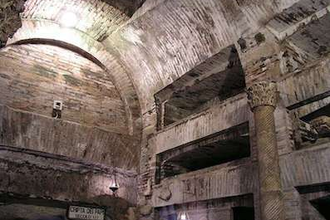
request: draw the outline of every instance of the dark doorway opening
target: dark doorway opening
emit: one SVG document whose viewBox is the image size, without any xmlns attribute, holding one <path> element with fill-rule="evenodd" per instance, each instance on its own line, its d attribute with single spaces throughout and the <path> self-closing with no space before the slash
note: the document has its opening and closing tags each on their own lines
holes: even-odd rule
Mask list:
<svg viewBox="0 0 330 220">
<path fill-rule="evenodd" d="M 250 143 L 248 122 L 243 124 L 239 125 L 190 143 L 164 152 L 157 155 L 157 165 L 156 184 L 160 183 L 162 179 L 207 168 L 225 163 L 250 157 Z"/>
<path fill-rule="evenodd" d="M 158 118 L 158 129 L 160 130 L 174 123 L 179 122 L 193 114 L 197 114 L 205 110 L 213 101 L 218 100 L 222 101 L 243 92 L 246 86 L 245 81 L 245 74 L 237 51 L 234 45 L 231 45 L 199 65 L 156 94 L 155 93 L 155 98 L 157 106 Z"/>
<path fill-rule="evenodd" d="M 311 201 L 311 203 L 318 211 L 326 220 L 330 220 L 330 195 L 328 196 L 316 199 Z"/>
<path fill-rule="evenodd" d="M 253 220 L 255 219 L 254 214 L 254 208 L 252 207 L 234 207 L 233 210 L 233 220 Z"/>
</svg>

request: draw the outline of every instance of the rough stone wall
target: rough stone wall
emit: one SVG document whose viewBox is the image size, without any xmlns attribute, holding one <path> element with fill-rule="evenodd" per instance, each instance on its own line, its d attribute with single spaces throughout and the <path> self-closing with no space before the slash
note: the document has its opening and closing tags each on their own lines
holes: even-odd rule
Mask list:
<svg viewBox="0 0 330 220">
<path fill-rule="evenodd" d="M 155 154 L 160 151 L 176 147 L 181 144 L 196 140 L 226 127 L 232 126 L 243 118 L 249 120 L 251 141 L 253 152 L 250 163 L 255 167 L 255 156 L 254 121 L 250 116 L 243 98 L 233 103 L 225 102 L 223 108 L 217 104 L 210 110 L 198 115 L 194 115 L 183 122 L 160 132 L 156 133 L 156 110 L 153 95 L 198 65 L 230 45 L 235 44 L 239 51 L 248 84 L 260 79 L 277 80 L 280 88 L 281 103 L 275 114 L 277 136 L 281 161 L 282 177 L 287 204 L 294 203 L 287 211 L 289 219 L 299 219 L 300 197 L 293 187 L 300 184 L 313 184 L 329 181 L 328 169 L 329 161 L 321 155 L 328 155 L 328 146 L 323 147 L 318 143 L 307 150 L 294 151 L 293 140 L 293 120 L 291 113 L 301 117 L 329 104 L 329 98 L 313 100 L 316 96 L 329 91 L 327 61 L 321 63 L 319 59 L 328 59 L 326 47 L 327 40 L 321 42 L 323 47 L 313 47 L 313 59 L 308 56 L 309 48 L 303 47 L 305 43 L 317 45 L 319 32 L 314 35 L 308 30 L 306 41 L 301 41 L 302 32 L 295 33 L 328 13 L 329 0 L 312 1 L 308 0 L 252 1 L 212 1 L 169 0 L 156 2 L 148 1 L 146 7 L 124 26 L 105 40 L 101 44 L 114 55 L 103 59 L 108 67 L 120 63 L 124 68 L 116 68 L 113 74 L 121 94 L 133 94 L 126 91 L 132 88 L 130 82 L 134 84 L 142 106 L 144 129 L 142 144 L 140 195 L 141 212 L 148 216 L 152 213 L 152 206 L 157 206 L 156 202 L 170 204 L 168 187 L 187 187 L 181 180 L 187 178 L 194 188 L 200 187 L 200 183 L 211 183 L 219 184 L 219 188 L 206 186 L 198 198 L 188 189 L 187 201 L 225 196 L 230 196 L 245 187 L 234 185 L 235 192 L 229 191 L 234 183 L 239 183 L 245 174 L 235 174 L 236 169 L 218 167 L 214 170 L 208 170 L 204 173 L 198 172 L 198 177 L 192 174 L 171 179 L 162 186 L 153 186 L 153 180 L 156 167 Z M 39 36 L 42 27 L 33 28 L 42 22 L 25 22 L 31 27 L 31 32 L 22 34 L 22 39 Z M 92 51 L 100 58 L 104 54 L 96 52 L 101 46 L 89 39 L 93 43 L 81 46 L 88 51 Z M 184 196 L 175 194 L 172 199 L 182 204 Z M 327 22 L 322 20 L 316 28 L 326 30 Z M 44 34 L 43 37 L 63 39 L 63 37 Z M 260 205 L 256 197 L 255 202 L 256 211 Z M 76 45 L 80 43 L 65 39 Z M 289 9 L 279 14 L 285 7 Z M 90 49 L 91 44 L 97 49 Z M 125 70 L 129 73 L 127 79 Z M 311 167 L 304 167 L 306 163 Z M 258 191 L 251 190 L 252 194 Z M 221 182 L 227 182 L 221 186 Z"/>
<path fill-rule="evenodd" d="M 129 16 L 132 16 L 137 9 L 142 6 L 142 4 L 146 1 L 144 0 L 123 0 L 119 1 L 115 0 L 101 0 L 104 2 L 113 6 L 117 8 L 122 12 L 123 12 Z"/>
<path fill-rule="evenodd" d="M 141 101 L 142 108 L 144 113 L 152 109 L 153 98 L 152 95 L 171 83 L 198 64 L 227 47 L 231 45 L 243 35 L 248 35 L 255 32 L 268 20 L 285 5 L 286 6 L 294 3 L 296 1 L 280 1 L 279 3 L 271 1 L 243 1 L 238 3 L 231 1 L 173 1 L 165 1 L 136 19 L 130 22 L 108 38 L 103 43 L 108 46 L 116 49 L 120 58 L 130 71 L 132 79 L 137 88 L 138 95 L 143 98 Z M 116 43 L 119 39 L 122 43 L 120 45 Z"/>
<path fill-rule="evenodd" d="M 184 211 L 189 212 L 189 219 L 204 219 L 215 220 L 221 218 L 221 220 L 229 220 L 234 219 L 233 211 L 232 208 L 237 207 L 253 207 L 253 194 L 243 195 L 244 196 L 226 198 L 220 199 L 201 201 L 200 202 L 186 203 L 181 207 L 171 206 L 166 207 L 157 209 L 157 213 L 160 219 L 167 219 L 171 216 L 175 216 L 179 213 L 182 213 Z M 243 216 L 246 218 L 248 216 Z"/>
<path fill-rule="evenodd" d="M 130 170 L 138 170 L 139 160 L 139 150 L 140 144 L 139 139 L 130 136 L 117 134 L 105 131 L 95 128 L 88 127 L 77 124 L 49 118 L 29 113 L 17 111 L 11 109 L 0 105 L 0 144 L 21 148 L 31 149 L 32 150 L 84 160 L 90 162 L 110 165 L 114 164 L 115 166 Z"/>
<path fill-rule="evenodd" d="M 305 100 L 308 100 L 317 95 L 325 93 L 329 90 L 330 86 L 329 71 L 330 65 L 330 61 L 329 57 L 321 59 L 316 65 L 316 63 L 308 67 L 304 68 L 304 70 L 294 73 L 289 74 L 284 80 L 279 82 L 279 88 L 281 92 L 282 101 L 285 106 L 292 106 L 297 103 L 300 103 Z M 318 107 L 323 107 L 322 105 Z"/>
<path fill-rule="evenodd" d="M 4 206 L 0 208 L 0 215 L 2 218 L 2 220 L 8 220 L 24 218 L 24 219 L 29 220 L 40 219 L 41 217 L 50 216 L 66 216 L 66 209 L 62 208 L 47 207 L 43 207 L 31 205 L 13 204 L 5 206 Z"/>
<path fill-rule="evenodd" d="M 35 0 L 27 0 L 25 4 L 26 8 L 22 14 L 22 19 L 25 20 L 29 19 L 38 20 L 51 20 L 55 23 L 62 25 L 61 22 L 62 17 L 66 10 L 76 14 L 78 18 L 78 22 L 76 23 L 74 28 L 78 29 L 80 31 L 89 33 L 90 37 L 95 39 L 101 41 L 110 35 L 114 31 L 128 20 L 129 16 L 126 14 L 131 14 L 133 10 L 135 10 L 133 1 L 123 1 L 105 0 L 99 1 L 77 0 L 47 1 L 41 0 L 33 1 Z M 38 10 L 34 9 L 38 8 Z"/>
<path fill-rule="evenodd" d="M 141 16 L 148 11 L 151 10 L 156 7 L 160 4 L 164 2 L 166 0 L 146 0 L 143 4 L 133 15 L 131 19 L 132 20 L 134 20 Z"/>
<path fill-rule="evenodd" d="M 5 0 L 1 0 L 0 3 L 0 48 L 4 47 L 7 42 L 8 38 L 12 37 L 17 30 L 22 26 L 22 23 L 20 17 L 20 13 L 24 11 L 24 6 L 25 0 L 11 0 L 9 1 Z"/>
<path fill-rule="evenodd" d="M 0 90 L 2 95 L 0 99 L 1 109 L 0 121 L 1 139 L 2 144 L 41 151 L 76 158 L 81 158 L 87 161 L 109 165 L 114 163 L 121 168 L 137 170 L 139 163 L 139 137 L 129 135 L 128 121 L 124 104 L 116 88 L 112 82 L 112 78 L 99 66 L 78 54 L 55 46 L 48 46 L 40 45 L 20 45 L 10 46 L 2 50 L 0 54 Z M 54 100 L 63 101 L 62 119 L 51 119 Z"/>
<path fill-rule="evenodd" d="M 156 207 L 161 207 L 176 204 L 183 204 L 189 202 L 207 200 L 218 198 L 222 198 L 252 193 L 256 193 L 258 187 L 256 173 L 256 163 L 248 160 L 235 163 L 230 163 L 211 168 L 182 175 L 178 177 L 165 180 L 159 185 L 154 188 L 153 203 Z M 317 144 L 312 149 L 308 149 L 280 156 L 280 161 L 282 182 L 284 190 L 289 198 L 287 202 L 294 199 L 293 193 L 294 187 L 299 186 L 311 185 L 321 183 L 327 183 L 330 179 L 328 154 L 330 153 L 329 144 Z M 170 190 L 172 196 L 166 201 L 163 196 L 166 190 Z M 259 203 L 256 201 L 255 206 Z"/>
<path fill-rule="evenodd" d="M 92 38 L 87 33 L 81 32 L 75 29 L 63 28 L 50 20 L 43 20 L 41 21 L 30 19 L 23 20 L 23 25 L 9 42 L 9 44 L 36 43 L 55 45 L 62 45 L 66 48 L 77 50 L 81 53 L 93 58 L 103 68 L 107 75 L 111 78 L 114 85 L 116 87 L 125 107 L 128 126 L 128 133 L 132 134 L 141 135 L 141 112 L 138 98 L 133 85 L 125 69 L 119 61 L 115 58 L 115 54 L 110 50 L 109 52 L 103 44 Z"/>
<path fill-rule="evenodd" d="M 275 113 L 277 141 L 281 158 L 282 180 L 293 177 L 297 181 L 285 186 L 286 204 L 294 204 L 286 210 L 287 219 L 300 219 L 301 213 L 300 194 L 293 188 L 305 178 L 310 178 L 304 184 L 312 184 L 328 182 L 329 177 L 325 169 L 330 166 L 327 160 L 318 161 L 312 168 L 324 174 L 323 178 L 316 177 L 308 167 L 304 167 L 301 161 L 312 162 L 317 156 L 310 158 L 307 151 L 297 151 L 293 138 L 295 131 L 293 115 L 302 117 L 329 104 L 329 98 L 325 95 L 329 90 L 327 61 L 329 57 L 327 52 L 317 53 L 319 45 L 327 47 L 326 38 L 309 37 L 307 41 L 301 41 L 305 28 L 310 29 L 327 30 L 328 22 L 323 20 L 328 12 L 329 1 L 304 1 L 283 1 L 271 2 L 263 1 L 221 2 L 205 1 L 201 2 L 181 1 L 168 1 L 147 3 L 145 10 L 116 33 L 104 43 L 118 49 L 119 56 L 131 71 L 133 81 L 137 87 L 138 94 L 145 99 L 142 103 L 145 136 L 149 141 L 144 143 L 142 150 L 140 187 L 142 205 L 148 204 L 152 206 L 170 206 L 174 204 L 183 204 L 187 201 L 214 199 L 212 196 L 195 198 L 193 192 L 198 190 L 205 181 L 216 182 L 216 173 L 226 172 L 224 167 L 194 172 L 170 178 L 160 185 L 154 185 L 153 180 L 156 168 L 155 154 L 201 138 L 213 131 L 219 131 L 223 125 L 234 126 L 238 115 L 249 121 L 252 151 L 251 160 L 254 164 L 256 156 L 253 118 L 249 117 L 249 110 L 242 108 L 232 111 L 233 107 L 239 106 L 238 102 L 224 102 L 226 113 L 217 118 L 218 103 L 203 113 L 191 116 L 174 125 L 156 132 L 156 110 L 154 101 L 150 94 L 155 94 L 189 71 L 227 46 L 234 43 L 239 50 L 248 85 L 258 80 L 276 80 L 279 85 L 281 100 Z M 189 179 L 194 185 L 187 197 L 192 196 L 192 200 L 184 200 L 185 177 Z M 234 183 L 240 182 L 244 175 L 239 175 L 235 178 L 227 178 L 232 182 L 220 185 L 229 191 Z M 207 185 L 204 195 L 217 195 L 217 187 Z M 325 152 L 318 152 L 318 144 L 309 149 L 320 156 Z M 258 212 L 259 202 L 256 195 L 255 200 L 256 219 L 259 219 Z M 118 46 L 113 43 L 114 39 L 124 39 L 124 43 Z M 132 55 L 141 54 L 141 60 L 132 61 Z M 314 45 L 312 56 L 308 56 L 310 45 Z M 287 165 L 283 158 L 288 158 L 293 164 Z M 292 166 L 296 168 L 300 166 L 299 170 L 284 170 Z M 257 194 L 258 185 L 249 193 Z M 323 94 L 325 98 L 313 99 Z M 274 16 L 285 8 L 289 9 Z M 320 36 L 319 32 L 315 32 L 315 36 Z M 208 176 L 214 173 L 213 179 Z M 298 31 L 298 35 L 290 36 Z M 168 200 L 168 194 L 173 196 Z M 328 149 L 328 145 L 323 148 Z"/>
<path fill-rule="evenodd" d="M 4 180 L 1 191 L 15 193 L 22 195 L 29 193 L 45 198 L 93 202 L 104 201 L 119 214 L 113 219 L 124 219 L 129 206 L 136 203 L 136 185 L 133 176 L 120 176 L 118 181 L 122 188 L 119 192 L 120 199 L 108 199 L 111 170 L 100 174 L 92 167 L 87 171 L 81 171 L 81 167 L 73 171 L 68 168 L 64 171 L 59 167 L 50 165 L 61 163 L 59 157 L 66 157 L 70 160 L 80 159 L 84 162 L 115 166 L 123 169 L 136 171 L 139 167 L 140 145 L 140 113 L 138 101 L 131 83 L 122 67 L 104 48 L 100 42 L 127 20 L 127 14 L 132 14 L 143 2 L 95 1 L 28 1 L 22 17 L 26 22 L 19 35 L 10 42 L 26 40 L 30 42 L 19 42 L 20 45 L 11 46 L 1 51 L 1 84 L 2 92 L 0 112 L 1 143 L 18 148 L 23 151 L 34 150 L 40 154 L 47 153 L 53 156 L 57 155 L 53 160 L 43 161 L 49 167 L 44 167 L 37 157 L 31 162 L 13 161 L 3 160 L 1 178 Z M 64 28 L 58 23 L 64 9 L 70 8 L 80 16 L 76 29 Z M 55 120 L 50 118 L 53 101 L 64 99 L 63 119 Z M 36 44 L 36 40 L 41 44 L 46 44 L 69 47 L 74 51 L 78 46 L 82 56 L 92 58 L 93 63 L 71 52 L 49 46 L 19 46 L 28 43 Z M 16 158 L 12 155 L 6 155 L 10 158 Z M 42 30 L 36 33 L 35 29 Z M 55 175 L 57 180 L 52 180 Z"/>
<path fill-rule="evenodd" d="M 213 199 L 231 197 L 253 193 L 257 188 L 257 177 L 256 173 L 257 169 L 256 164 L 247 159 L 245 159 L 239 162 L 231 162 L 191 173 L 181 175 L 177 178 L 169 178 L 162 181 L 162 183 L 154 188 L 153 203 L 156 207 L 160 207 L 178 204 L 183 204 L 191 202 L 212 200 Z M 170 190 L 172 196 L 168 199 L 163 196 L 167 190 Z"/>
<path fill-rule="evenodd" d="M 17 195 L 17 201 L 23 203 L 30 200 L 32 205 L 34 200 L 38 199 L 43 201 L 39 207 L 55 204 L 59 203 L 70 204 L 87 204 L 108 207 L 107 213 L 111 218 L 120 219 L 126 219 L 127 215 L 128 209 L 136 204 L 136 173 L 130 172 L 115 168 L 116 178 L 120 187 L 115 198 L 109 188 L 113 180 L 114 171 L 113 167 L 103 166 L 90 163 L 86 163 L 80 160 L 73 160 L 67 157 L 59 157 L 52 154 L 41 153 L 31 150 L 24 150 L 0 145 L 0 165 L 1 169 L 0 174 L 0 200 L 2 201 L 4 195 L 15 198 Z"/>
<path fill-rule="evenodd" d="M 52 117 L 53 101 L 58 100 L 63 102 L 62 119 L 88 126 L 95 127 L 112 132 L 127 134 L 128 126 L 126 116 L 125 107 L 116 88 L 113 84 L 111 79 L 105 71 L 91 61 L 73 52 L 53 46 L 48 46 L 47 45 L 24 45 L 10 46 L 4 49 L 0 54 L 0 88 L 1 95 L 0 103 L 11 107 L 17 109 L 42 115 L 48 117 Z"/>
<path fill-rule="evenodd" d="M 201 113 L 193 115 L 172 126 L 164 129 L 149 139 L 149 145 L 152 145 L 157 154 L 181 145 L 187 144 L 193 140 L 197 140 L 207 136 L 247 122 L 249 118 L 249 114 L 247 102 L 245 94 L 241 94 L 230 98 L 222 103 L 217 102 L 209 109 Z M 230 117 L 231 114 L 237 117 Z"/>
</svg>

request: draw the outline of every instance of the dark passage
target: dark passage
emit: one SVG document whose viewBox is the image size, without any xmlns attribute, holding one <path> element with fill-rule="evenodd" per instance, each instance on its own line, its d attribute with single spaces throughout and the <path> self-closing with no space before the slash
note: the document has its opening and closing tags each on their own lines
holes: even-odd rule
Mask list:
<svg viewBox="0 0 330 220">
<path fill-rule="evenodd" d="M 155 95 L 155 99 L 158 100 L 159 115 L 158 113 L 159 129 L 180 121 L 191 115 L 199 113 L 205 110 L 209 103 L 217 99 L 224 100 L 242 92 L 246 86 L 245 81 L 245 75 L 236 48 L 232 45 L 193 69 L 178 79 L 172 84 L 159 92 Z"/>
<path fill-rule="evenodd" d="M 158 175 L 157 182 L 159 183 L 161 179 L 202 169 L 241 159 L 250 156 L 250 145 L 248 123 L 246 123 L 241 125 L 233 127 L 229 129 L 187 145 L 176 148 L 158 155 L 157 159 L 158 167 Z"/>
<path fill-rule="evenodd" d="M 252 220 L 256 219 L 254 217 L 254 208 L 252 207 L 234 207 L 233 210 L 233 220 Z"/>
<path fill-rule="evenodd" d="M 311 203 L 319 212 L 326 220 L 330 220 L 330 196 L 326 196 L 315 200 L 312 200 Z"/>
</svg>

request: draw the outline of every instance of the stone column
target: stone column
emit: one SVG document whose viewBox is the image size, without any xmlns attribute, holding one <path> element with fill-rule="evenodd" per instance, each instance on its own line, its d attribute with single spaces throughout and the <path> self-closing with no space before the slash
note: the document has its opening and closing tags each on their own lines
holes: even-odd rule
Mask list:
<svg viewBox="0 0 330 220">
<path fill-rule="evenodd" d="M 274 112 L 277 104 L 277 88 L 275 83 L 262 81 L 254 84 L 247 90 L 249 103 L 254 115 L 256 134 L 256 141 L 258 157 L 259 181 L 260 189 L 259 193 L 260 199 L 261 220 L 284 220 L 284 213 L 283 196 L 281 184 L 279 160 L 276 137 Z"/>
</svg>

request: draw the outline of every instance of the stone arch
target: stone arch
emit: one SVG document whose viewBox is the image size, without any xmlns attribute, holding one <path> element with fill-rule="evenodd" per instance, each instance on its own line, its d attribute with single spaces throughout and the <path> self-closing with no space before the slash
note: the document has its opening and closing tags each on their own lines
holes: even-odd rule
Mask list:
<svg viewBox="0 0 330 220">
<path fill-rule="evenodd" d="M 74 29 L 63 29 L 57 24 L 50 21 L 27 20 L 23 20 L 22 26 L 13 37 L 13 38 L 9 40 L 7 45 L 32 44 L 45 44 L 57 46 L 76 52 L 86 58 L 97 64 L 108 73 L 111 77 L 115 86 L 116 87 L 125 106 L 125 110 L 127 117 L 128 130 L 130 135 L 141 135 L 141 113 L 139 100 L 134 87 L 125 69 L 115 56 L 99 42 L 88 36 L 87 34 Z"/>
<path fill-rule="evenodd" d="M 296 0 L 264 1 L 244 1 L 238 2 L 229 0 L 221 1 L 212 0 L 208 1 L 201 0 L 191 1 L 182 0 L 172 1 L 157 1 L 157 5 L 152 1 L 148 1 L 128 23 L 102 42 L 106 46 L 116 48 L 120 58 L 130 71 L 133 80 L 139 95 L 144 98 L 140 102 L 143 113 L 146 113 L 154 108 L 154 100 L 153 95 L 192 69 L 199 64 L 218 53 L 225 48 L 235 43 L 242 37 L 252 36 L 260 30 L 274 15 L 290 5 L 296 2 Z M 117 43 L 118 39 L 122 40 L 120 44 Z"/>
</svg>

